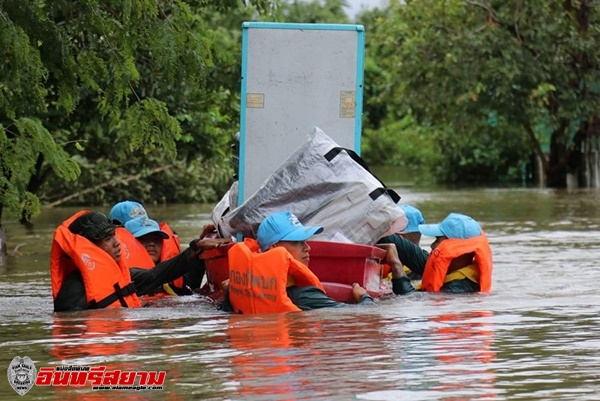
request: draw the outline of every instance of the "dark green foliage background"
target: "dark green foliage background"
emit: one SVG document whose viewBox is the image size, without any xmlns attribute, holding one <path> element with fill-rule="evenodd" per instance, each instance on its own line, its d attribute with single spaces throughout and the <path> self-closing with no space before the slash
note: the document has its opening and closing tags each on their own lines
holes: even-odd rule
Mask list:
<svg viewBox="0 0 600 401">
<path fill-rule="evenodd" d="M 41 205 L 108 205 L 128 197 L 147 203 L 215 202 L 232 183 L 230 144 L 239 124 L 241 43 L 241 23 L 247 21 L 330 23 L 360 23 L 365 26 L 366 48 L 362 154 L 369 163 L 415 168 L 426 179 L 441 183 L 493 185 L 522 182 L 533 154 L 541 158 L 551 186 L 563 186 L 566 173 L 577 171 L 581 151 L 597 134 L 600 85 L 598 4 L 584 1 L 548 1 L 392 0 L 385 9 L 369 9 L 353 21 L 347 16 L 345 0 L 286 1 L 280 0 L 1 0 L 0 9 L 0 223 L 4 211 L 24 222 L 39 213 Z"/>
</svg>

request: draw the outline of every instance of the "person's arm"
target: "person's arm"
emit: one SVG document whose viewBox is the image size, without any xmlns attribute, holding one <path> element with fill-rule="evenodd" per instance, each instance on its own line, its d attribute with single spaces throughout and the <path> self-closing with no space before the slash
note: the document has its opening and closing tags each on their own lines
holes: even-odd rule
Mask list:
<svg viewBox="0 0 600 401">
<path fill-rule="evenodd" d="M 234 311 L 233 306 L 231 305 L 228 288 L 224 288 L 223 291 L 223 297 L 221 301 L 217 303 L 217 309 L 222 311 L 225 312 L 233 313 Z"/>
<path fill-rule="evenodd" d="M 323 291 L 316 287 L 312 286 L 300 287 L 292 286 L 287 288 L 287 292 L 288 296 L 296 306 L 303 310 L 308 310 L 332 307 L 344 307 L 349 305 L 342 302 L 339 302 L 327 296 Z M 360 295 L 358 303 L 362 305 L 375 303 L 370 295 L 366 293 Z"/>
<path fill-rule="evenodd" d="M 375 303 L 372 297 L 370 296 L 365 288 L 361 286 L 357 283 L 353 283 L 352 287 L 352 291 L 354 299 L 355 299 L 358 304 L 373 304 Z"/>
<path fill-rule="evenodd" d="M 88 305 L 86 296 L 86 292 L 82 276 L 80 271 L 76 269 L 65 278 L 54 302 L 54 311 L 57 312 L 66 311 L 83 310 L 88 309 Z"/>
<path fill-rule="evenodd" d="M 199 258 L 190 259 L 190 256 L 193 252 L 188 248 L 178 255 L 163 262 L 158 263 L 154 268 L 150 269 L 135 268 L 135 267 L 130 268 L 131 278 L 136 287 L 136 292 L 138 296 L 145 295 L 154 291 L 159 287 L 180 277 L 193 268 L 203 269 L 203 261 Z"/>
<path fill-rule="evenodd" d="M 391 266 L 392 270 L 392 289 L 395 295 L 403 295 L 416 291 L 409 278 L 404 271 L 403 264 L 398 255 L 395 244 L 378 244 L 378 247 L 387 250 L 385 262 Z"/>
<path fill-rule="evenodd" d="M 413 271 L 421 275 L 423 274 L 427 260 L 429 256 L 429 253 L 418 246 L 397 234 L 393 234 L 382 238 L 378 242 L 378 244 L 383 244 L 390 243 L 395 245 L 397 254 L 404 265 L 405 265 Z"/>
<path fill-rule="evenodd" d="M 231 313 L 235 312 L 231 303 L 229 293 L 229 279 L 225 279 L 227 280 L 222 281 L 221 285 L 222 291 L 222 296 L 217 301 L 217 309 L 222 311 Z"/>
<path fill-rule="evenodd" d="M 227 239 L 203 239 L 190 242 L 190 247 L 178 255 L 163 262 L 158 263 L 153 269 L 130 268 L 131 277 L 136 287 L 136 291 L 137 295 L 144 295 L 153 291 L 157 288 L 182 276 L 192 269 L 200 269 L 203 273 L 205 268 L 204 261 L 198 257 L 203 250 L 212 249 L 219 246 L 221 244 L 231 242 Z"/>
</svg>

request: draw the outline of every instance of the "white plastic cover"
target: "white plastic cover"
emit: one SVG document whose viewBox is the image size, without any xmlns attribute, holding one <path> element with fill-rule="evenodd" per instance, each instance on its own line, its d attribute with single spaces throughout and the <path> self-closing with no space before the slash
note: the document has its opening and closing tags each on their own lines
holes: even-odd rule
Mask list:
<svg viewBox="0 0 600 401">
<path fill-rule="evenodd" d="M 238 236 L 256 238 L 255 234 L 260 223 L 264 218 L 273 213 L 286 210 L 293 212 L 304 225 L 323 226 L 324 231 L 310 239 L 373 245 L 382 237 L 402 230 L 409 224 L 403 211 L 396 204 L 399 197 L 395 200 L 391 197 L 396 195 L 351 156 L 353 152 L 344 150 L 320 129 L 314 126 L 307 142 L 303 145 L 282 164 L 275 171 L 262 185 L 258 190 L 241 205 L 219 218 L 213 213 L 214 222 L 222 236 Z"/>
<path fill-rule="evenodd" d="M 211 217 L 214 224 L 219 234 L 219 236 L 224 238 L 229 236 L 228 233 L 222 231 L 223 228 L 222 223 L 222 217 L 228 213 L 238 202 L 238 187 L 239 183 L 236 179 L 233 183 L 228 191 L 224 195 L 221 199 L 215 206 L 212 211 Z"/>
</svg>

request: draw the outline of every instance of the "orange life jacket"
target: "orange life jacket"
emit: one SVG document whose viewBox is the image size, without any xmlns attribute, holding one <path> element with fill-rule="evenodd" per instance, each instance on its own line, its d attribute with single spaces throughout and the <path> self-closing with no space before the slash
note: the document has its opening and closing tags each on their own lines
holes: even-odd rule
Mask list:
<svg viewBox="0 0 600 401">
<path fill-rule="evenodd" d="M 160 260 L 164 261 L 180 254 L 181 250 L 180 241 L 178 236 L 169 226 L 166 222 L 161 222 L 159 225 L 160 229 L 169 235 L 169 239 L 163 240 L 161 255 Z"/>
<path fill-rule="evenodd" d="M 134 237 L 128 230 L 123 227 L 118 227 L 115 232 L 122 245 L 122 255 L 126 260 L 128 266 L 146 269 L 150 269 L 156 266 L 152 258 L 151 258 L 143 244 Z M 171 237 L 163 241 L 160 260 L 164 261 L 180 254 L 180 244 L 178 236 L 171 230 L 167 223 L 160 223 L 161 230 L 166 232 Z M 183 276 L 167 284 L 163 285 L 164 294 L 176 295 L 181 294 L 188 294 L 189 290 L 185 286 Z"/>
<path fill-rule="evenodd" d="M 121 256 L 126 262 L 127 266 L 147 269 L 152 269 L 155 265 L 153 260 L 142 243 L 135 238 L 125 227 L 119 227 L 114 231 L 117 238 L 121 244 L 122 251 Z"/>
<path fill-rule="evenodd" d="M 128 266 L 148 269 L 153 268 L 155 264 L 143 245 L 128 230 L 123 227 L 118 227 L 115 232 L 118 239 L 124 247 L 122 256 L 126 258 Z M 169 239 L 163 240 L 160 261 L 164 261 L 181 254 L 179 238 L 165 222 L 159 224 L 161 229 L 169 235 Z"/>
<path fill-rule="evenodd" d="M 323 287 L 316 275 L 306 266 L 293 258 L 285 248 L 277 247 L 261 253 L 258 252 L 259 246 L 255 240 L 247 238 L 242 242 L 238 243 L 231 247 L 228 253 L 229 267 L 229 292 L 230 302 L 235 312 L 247 314 L 272 313 L 295 311 L 300 311 L 287 295 L 286 289 L 289 276 L 297 286 L 315 286 L 324 291 Z"/>
<path fill-rule="evenodd" d="M 84 237 L 72 233 L 68 227 L 75 219 L 88 211 L 85 210 L 77 213 L 62 223 L 55 231 L 51 251 L 50 269 L 53 299 L 56 299 L 65 278 L 75 270 L 79 270 L 82 276 L 86 293 L 89 308 L 122 307 L 140 307 L 141 303 L 135 293 L 135 286 L 131 280 L 129 269 L 124 258 L 122 257 L 118 265 L 109 254 Z"/>
<path fill-rule="evenodd" d="M 161 222 L 159 225 L 160 229 L 169 235 L 169 239 L 163 241 L 160 260 L 164 261 L 180 254 L 181 250 L 180 241 L 178 236 L 169 226 L 166 222 Z M 183 275 L 164 286 L 167 292 L 173 294 L 187 294 L 188 289 L 185 286 Z"/>
<path fill-rule="evenodd" d="M 422 290 L 433 292 L 439 292 L 444 283 L 448 268 L 453 259 L 467 253 L 475 252 L 474 263 L 479 271 L 479 283 L 481 292 L 489 292 L 491 288 L 492 270 L 493 266 L 492 261 L 492 252 L 486 236 L 484 232 L 479 236 L 466 239 L 447 239 L 441 242 L 437 248 L 431 252 L 427 260 L 422 280 L 421 287 Z"/>
</svg>

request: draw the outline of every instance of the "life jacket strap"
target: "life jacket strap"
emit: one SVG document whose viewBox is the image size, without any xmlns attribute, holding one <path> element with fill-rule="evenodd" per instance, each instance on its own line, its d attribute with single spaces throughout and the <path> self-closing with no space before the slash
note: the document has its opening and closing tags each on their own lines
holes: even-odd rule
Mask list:
<svg viewBox="0 0 600 401">
<path fill-rule="evenodd" d="M 169 282 L 171 283 L 167 283 L 163 284 L 162 288 L 167 294 L 172 295 L 176 295 L 180 296 L 187 295 L 191 295 L 194 293 L 190 287 L 186 285 L 182 287 L 178 287 L 174 282 Z"/>
<path fill-rule="evenodd" d="M 119 301 L 122 307 L 128 307 L 125 297 L 136 293 L 136 289 L 135 284 L 132 282 L 125 286 L 121 288 L 118 283 L 114 284 L 115 291 L 106 297 L 99 301 L 93 300 L 90 303 L 90 309 L 99 309 L 107 307 L 119 299 Z"/>
</svg>

